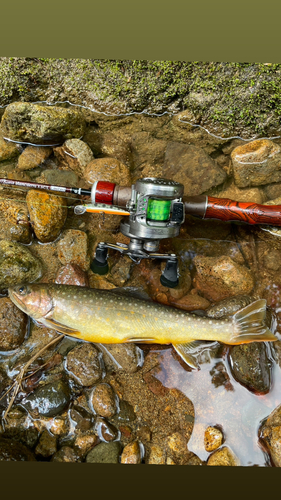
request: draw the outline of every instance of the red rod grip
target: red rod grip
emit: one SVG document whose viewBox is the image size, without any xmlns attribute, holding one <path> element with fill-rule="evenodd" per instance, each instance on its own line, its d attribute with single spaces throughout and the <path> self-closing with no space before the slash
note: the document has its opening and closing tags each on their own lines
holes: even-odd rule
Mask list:
<svg viewBox="0 0 281 500">
<path fill-rule="evenodd" d="M 113 195 L 116 184 L 111 182 L 105 181 L 99 181 L 96 186 L 95 195 L 95 202 L 98 203 L 102 203 L 112 205 L 113 203 Z"/>
<path fill-rule="evenodd" d="M 221 198 L 208 197 L 206 213 L 204 218 L 211 218 L 226 221 L 241 221 L 250 224 L 266 224 L 270 225 L 281 226 L 281 205 L 262 205 L 251 202 L 238 202 L 225 198 L 219 199 Z"/>
</svg>

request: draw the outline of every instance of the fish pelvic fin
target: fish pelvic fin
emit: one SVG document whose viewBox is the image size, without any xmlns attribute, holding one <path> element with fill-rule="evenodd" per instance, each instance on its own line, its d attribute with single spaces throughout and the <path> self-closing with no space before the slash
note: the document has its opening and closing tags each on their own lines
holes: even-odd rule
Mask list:
<svg viewBox="0 0 281 500">
<path fill-rule="evenodd" d="M 83 338 L 83 337 L 80 331 L 73 329 L 51 319 L 42 318 L 38 321 L 42 324 L 48 328 L 54 329 L 55 330 L 60 333 L 79 338 Z"/>
<path fill-rule="evenodd" d="M 194 354 L 198 348 L 202 343 L 201 341 L 190 341 L 192 342 L 177 344 L 172 344 L 174 348 L 179 355 L 185 362 L 189 366 L 194 369 L 200 370 L 200 367 Z"/>
<path fill-rule="evenodd" d="M 253 302 L 233 315 L 234 331 L 234 335 L 229 339 L 224 339 L 223 342 L 229 344 L 238 344 L 247 343 L 255 341 L 276 341 L 277 339 L 267 326 L 265 325 L 266 311 L 266 299 L 260 299 Z"/>
</svg>

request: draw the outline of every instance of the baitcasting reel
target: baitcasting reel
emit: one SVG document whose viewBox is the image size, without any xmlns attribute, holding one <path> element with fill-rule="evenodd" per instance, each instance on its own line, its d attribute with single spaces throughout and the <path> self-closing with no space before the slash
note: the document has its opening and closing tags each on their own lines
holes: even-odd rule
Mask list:
<svg viewBox="0 0 281 500">
<path fill-rule="evenodd" d="M 121 222 L 120 231 L 131 240 L 128 245 L 119 243 L 115 244 L 100 242 L 97 247 L 95 257 L 91 266 L 92 271 L 99 274 L 104 274 L 108 272 L 107 254 L 109 248 L 127 255 L 134 261 L 139 263 L 142 259 L 147 258 L 166 259 L 166 266 L 160 279 L 162 285 L 173 288 L 178 285 L 178 261 L 175 254 L 165 254 L 157 253 L 161 239 L 175 237 L 179 235 L 180 227 L 184 220 L 185 211 L 182 199 L 184 188 L 182 184 L 170 180 L 159 178 L 141 178 L 131 188 L 131 196 L 126 205 L 128 219 Z M 103 188 L 98 181 L 93 186 L 91 196 L 93 204 L 100 201 L 112 203 L 110 195 L 100 191 L 109 188 L 108 183 L 103 182 Z"/>
</svg>

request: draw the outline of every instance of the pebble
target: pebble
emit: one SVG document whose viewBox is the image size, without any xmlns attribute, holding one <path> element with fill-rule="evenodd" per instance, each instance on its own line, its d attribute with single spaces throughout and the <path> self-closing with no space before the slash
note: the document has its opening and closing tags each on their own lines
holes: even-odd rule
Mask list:
<svg viewBox="0 0 281 500">
<path fill-rule="evenodd" d="M 124 448 L 121 455 L 121 464 L 139 464 L 141 463 L 142 455 L 140 446 L 139 442 L 136 440 L 131 443 L 127 444 Z"/>
<path fill-rule="evenodd" d="M 110 423 L 108 422 L 104 419 L 100 417 L 99 416 L 96 420 L 95 429 L 98 434 L 99 438 L 103 441 L 108 442 L 114 441 L 118 438 L 120 433 L 119 433 L 117 428 Z"/>
<path fill-rule="evenodd" d="M 27 327 L 27 315 L 22 312 L 19 308 L 15 306 L 11 300 L 7 297 L 0 298 L 0 351 L 6 351 L 13 350 L 19 347 L 23 342 L 25 338 Z"/>
<path fill-rule="evenodd" d="M 53 241 L 58 237 L 61 232 L 67 217 L 67 208 L 65 199 L 63 197 L 37 190 L 30 189 L 28 192 L 26 199 L 32 225 L 36 236 L 40 242 L 45 243 Z"/>
<path fill-rule="evenodd" d="M 28 447 L 21 443 L 12 439 L 5 438 L 0 436 L 0 461 L 37 461 L 33 453 Z"/>
<path fill-rule="evenodd" d="M 281 151 L 280 146 L 268 139 L 258 139 L 237 147 L 231 152 L 231 158 L 233 166 L 233 172 L 235 183 L 238 187 L 257 186 L 277 182 L 281 180 L 281 173 L 279 168 L 281 156 Z"/>
<path fill-rule="evenodd" d="M 92 160 L 87 166 L 84 171 L 83 177 L 88 183 L 92 185 L 95 181 L 100 180 L 112 182 L 118 185 L 125 186 L 131 186 L 131 180 L 130 169 L 125 165 L 121 162 L 114 158 L 106 157 Z"/>
<path fill-rule="evenodd" d="M 165 464 L 166 462 L 166 454 L 165 452 L 160 446 L 156 445 L 152 445 L 150 449 L 150 453 L 147 462 L 149 464 L 158 464 L 156 465 Z"/>
<path fill-rule="evenodd" d="M 86 143 L 79 139 L 69 139 L 60 147 L 54 148 L 54 155 L 58 158 L 60 167 L 69 168 L 75 172 L 78 176 L 83 177 L 84 171 L 87 166 L 94 158 L 93 154 L 91 149 Z"/>
<path fill-rule="evenodd" d="M 44 106 L 37 104 L 26 102 L 13 102 L 7 106 L 2 117 L 1 126 L 4 133 L 8 138 L 19 141 L 41 144 L 48 141 L 49 144 L 62 143 L 66 140 L 75 137 L 79 138 L 84 134 L 86 123 L 80 110 L 64 108 L 55 106 Z"/>
<path fill-rule="evenodd" d="M 90 386 L 96 383 L 101 379 L 102 375 L 102 370 L 99 351 L 90 343 L 84 343 L 78 345 L 68 352 L 66 359 L 66 368 L 69 373 L 80 385 L 85 386 Z"/>
<path fill-rule="evenodd" d="M 117 425 L 120 423 L 128 423 L 132 422 L 136 420 L 136 415 L 133 407 L 128 401 L 124 400 L 120 400 L 119 403 L 119 412 L 115 415 L 113 419 L 114 423 L 117 423 Z"/>
<path fill-rule="evenodd" d="M 257 188 L 240 188 L 233 182 L 225 189 L 220 192 L 220 198 L 226 198 L 240 202 L 250 202 L 259 204 L 263 204 L 265 201 L 265 196 L 261 189 Z"/>
<path fill-rule="evenodd" d="M 237 457 L 235 455 L 230 448 L 229 448 L 225 446 L 211 454 L 208 459 L 207 464 L 209 466 L 240 466 L 239 461 Z"/>
<path fill-rule="evenodd" d="M 116 134 L 110 131 L 105 131 L 104 129 L 101 133 L 96 127 L 89 126 L 86 131 L 83 137 L 84 141 L 90 146 L 95 156 L 113 157 L 113 158 L 117 159 L 126 165 L 131 166 L 131 153 L 130 140 L 123 139 L 120 135 L 118 130 Z"/>
<path fill-rule="evenodd" d="M 74 442 L 74 449 L 78 455 L 83 456 L 84 456 L 92 449 L 97 445 L 99 441 L 98 437 L 94 434 L 84 434 L 86 435 L 77 436 L 77 437 Z"/>
<path fill-rule="evenodd" d="M 80 268 L 77 264 L 67 264 L 60 268 L 55 279 L 55 283 L 60 284 L 73 285 L 89 287 L 89 279 L 87 273 Z"/>
<path fill-rule="evenodd" d="M 273 462 L 276 467 L 281 467 L 281 404 L 273 410 L 267 418 L 259 430 L 259 437 L 269 452 Z"/>
<path fill-rule="evenodd" d="M 33 413 L 37 413 L 42 416 L 51 417 L 62 413 L 67 407 L 70 401 L 70 391 L 68 386 L 65 382 L 58 380 L 53 383 L 49 383 L 43 386 L 39 386 L 35 391 L 24 398 L 21 403 L 22 406 Z"/>
<path fill-rule="evenodd" d="M 45 458 L 52 456 L 57 450 L 57 437 L 54 436 L 50 434 L 47 430 L 43 430 L 43 431 L 39 439 L 39 441 L 35 449 L 35 454 L 41 456 Z"/>
<path fill-rule="evenodd" d="M 90 430 L 93 428 L 94 420 L 93 416 L 81 406 L 76 406 L 76 405 L 70 409 L 69 412 L 69 418 L 71 419 L 72 423 L 75 427 L 75 433 L 80 432 L 85 432 Z"/>
<path fill-rule="evenodd" d="M 111 386 L 105 383 L 100 384 L 96 385 L 90 395 L 89 401 L 90 407 L 92 407 L 95 413 L 103 417 L 109 418 L 114 416 L 116 413 L 118 408 L 116 399 L 117 397 L 114 392 Z"/>
<path fill-rule="evenodd" d="M 132 265 L 132 261 L 130 258 L 126 256 L 122 256 L 115 265 L 114 264 L 110 270 L 110 278 L 112 282 L 113 282 L 115 286 L 119 287 L 123 286 L 130 276 L 130 270 Z"/>
<path fill-rule="evenodd" d="M 123 370 L 128 373 L 135 373 L 142 364 L 143 360 L 143 354 L 140 348 L 134 344 L 127 344 L 104 344 L 102 348 L 103 355 L 103 359 L 107 370 L 115 370 L 113 371 Z"/>
<path fill-rule="evenodd" d="M 205 449 L 207 452 L 211 452 L 215 450 L 220 447 L 223 441 L 223 435 L 220 429 L 216 428 L 217 427 L 208 426 L 206 430 L 205 429 L 204 442 Z"/>
<path fill-rule="evenodd" d="M 107 443 L 103 442 L 94 447 L 86 456 L 86 462 L 89 463 L 115 463 L 115 464 L 119 463 L 119 459 L 121 451 L 121 443 L 117 442 L 113 442 Z"/>
<path fill-rule="evenodd" d="M 250 271 L 244 266 L 237 263 L 227 256 L 215 257 L 196 256 L 193 261 L 196 267 L 196 274 L 194 279 L 194 283 L 197 289 L 210 301 L 218 301 L 231 296 L 238 295 L 248 294 L 253 290 L 254 284 L 254 280 Z"/>
<path fill-rule="evenodd" d="M 63 446 L 61 449 L 54 454 L 51 460 L 51 462 L 80 462 L 81 460 L 72 448 L 68 446 Z"/>
<path fill-rule="evenodd" d="M 57 245 L 59 261 L 64 265 L 71 264 L 75 264 L 79 266 L 83 271 L 88 271 L 90 267 L 90 257 L 88 251 L 88 238 L 86 233 L 79 230 L 70 229 L 64 231 Z"/>
<path fill-rule="evenodd" d="M 45 169 L 38 178 L 36 176 L 36 182 L 60 186 L 72 187 L 77 186 L 79 178 L 77 174 L 72 171 L 68 171 L 51 169 Z"/>
<path fill-rule="evenodd" d="M 12 285 L 24 282 L 32 282 L 38 279 L 42 276 L 42 265 L 38 258 L 33 256 L 29 249 L 19 243 L 4 239 L 0 241 L 0 288 L 6 288 Z"/>
<path fill-rule="evenodd" d="M 272 363 L 268 357 L 267 350 L 264 342 L 253 342 L 251 343 L 238 345 L 232 347 L 229 357 L 230 357 L 230 364 L 232 372 L 236 380 L 241 384 L 245 386 L 250 390 L 258 394 L 265 394 L 270 391 L 271 383 L 271 373 Z"/>
<path fill-rule="evenodd" d="M 32 237 L 31 226 L 29 220 L 29 216 L 27 207 L 25 203 L 19 202 L 12 200 L 2 200 L 0 203 L 0 208 L 5 214 L 7 226 L 7 237 L 24 244 L 30 244 Z"/>
<path fill-rule="evenodd" d="M 169 297 L 169 304 L 173 305 L 173 306 L 183 310 L 190 311 L 199 310 L 199 309 L 203 310 L 207 309 L 210 305 L 210 301 L 205 298 L 201 296 L 196 293 L 190 293 L 179 299 L 175 299 L 174 297 Z"/>
<path fill-rule="evenodd" d="M 39 166 L 50 156 L 52 152 L 52 148 L 48 147 L 32 146 L 28 145 L 19 157 L 17 167 L 20 171 L 33 169 Z"/>
</svg>

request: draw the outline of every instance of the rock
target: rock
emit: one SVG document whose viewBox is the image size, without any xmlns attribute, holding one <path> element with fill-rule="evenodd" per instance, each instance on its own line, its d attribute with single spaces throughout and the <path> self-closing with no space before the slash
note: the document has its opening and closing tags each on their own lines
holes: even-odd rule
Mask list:
<svg viewBox="0 0 281 500">
<path fill-rule="evenodd" d="M 196 455 L 194 453 L 186 462 L 185 464 L 187 465 L 194 466 L 192 465 L 198 466 L 202 466 L 203 464 L 202 460 Z"/>
<path fill-rule="evenodd" d="M 131 139 L 132 161 L 134 168 L 134 178 L 138 178 L 148 176 L 154 176 L 153 170 L 158 170 L 158 176 L 162 176 L 161 170 L 164 162 L 165 152 L 167 145 L 167 141 L 155 138 L 152 134 L 146 131 L 133 133 Z M 150 174 L 146 175 L 146 170 L 150 170 Z"/>
<path fill-rule="evenodd" d="M 83 139 L 90 147 L 93 152 L 94 156 L 112 157 L 118 160 L 124 164 L 130 166 L 132 162 L 131 156 L 131 151 L 129 141 L 121 137 L 119 131 L 115 133 L 111 131 L 105 131 L 102 133 L 94 127 L 89 126 L 86 131 L 83 137 Z"/>
<path fill-rule="evenodd" d="M 272 411 L 263 424 L 259 430 L 259 437 L 268 450 L 270 454 L 271 458 L 273 462 L 276 467 L 281 467 L 281 404 Z"/>
<path fill-rule="evenodd" d="M 22 312 L 18 307 L 16 307 L 10 299 L 6 297 L 0 298 L 0 351 L 7 351 L 15 349 L 19 347 L 23 342 L 25 338 L 27 326 L 27 315 Z"/>
<path fill-rule="evenodd" d="M 65 266 L 61 267 L 55 279 L 55 283 L 60 284 L 75 285 L 80 286 L 89 287 L 89 281 L 87 273 L 80 268 L 77 264 L 66 264 Z"/>
<path fill-rule="evenodd" d="M 57 450 L 57 438 L 49 433 L 47 430 L 44 430 L 41 435 L 39 439 L 39 441 L 35 449 L 35 453 L 36 455 L 40 455 L 45 458 L 52 456 Z"/>
<path fill-rule="evenodd" d="M 128 373 L 135 373 L 142 364 L 143 360 L 143 356 L 142 352 L 140 348 L 134 344 L 103 344 L 102 350 L 103 354 L 105 365 L 108 370 L 123 370 Z"/>
<path fill-rule="evenodd" d="M 226 198 L 240 202 L 251 202 L 259 204 L 263 204 L 265 201 L 265 196 L 262 191 L 258 188 L 248 188 L 240 189 L 233 181 L 226 189 L 222 190 L 219 194 L 220 198 Z"/>
<path fill-rule="evenodd" d="M 68 446 L 63 446 L 59 451 L 54 454 L 51 460 L 51 462 L 77 462 L 81 461 L 80 459 L 72 448 Z"/>
<path fill-rule="evenodd" d="M 162 384 L 160 380 L 153 376 L 153 374 L 149 371 L 145 373 L 144 372 L 143 379 L 147 385 L 151 392 L 157 396 L 164 396 L 168 391 L 168 389 Z"/>
<path fill-rule="evenodd" d="M 175 432 L 167 438 L 167 443 L 168 447 L 174 454 L 178 456 L 187 452 L 187 441 L 185 437 L 179 432 Z"/>
<path fill-rule="evenodd" d="M 148 464 L 156 464 L 158 465 L 167 463 L 166 462 L 166 454 L 164 450 L 159 446 L 157 445 L 153 445 L 152 447 L 151 445 L 149 457 L 147 461 Z"/>
<path fill-rule="evenodd" d="M 119 403 L 119 412 L 114 416 L 112 421 L 118 425 L 120 423 L 128 423 L 132 422 L 136 420 L 136 415 L 132 406 L 128 401 L 124 400 L 120 400 Z"/>
<path fill-rule="evenodd" d="M 60 166 L 64 167 L 69 168 L 75 172 L 78 176 L 83 177 L 84 171 L 87 166 L 94 158 L 93 154 L 91 149 L 86 143 L 79 139 L 69 139 L 60 147 L 54 148 L 54 153 L 60 162 Z"/>
<path fill-rule="evenodd" d="M 85 435 L 77 436 L 74 443 L 74 449 L 77 454 L 81 456 L 85 456 L 93 447 L 97 445 L 99 441 L 97 436 L 94 434 L 87 434 Z"/>
<path fill-rule="evenodd" d="M 84 408 L 81 406 L 74 405 L 69 411 L 69 417 L 75 427 L 75 432 L 84 432 L 88 431 L 93 428 L 94 421 L 94 417 Z"/>
<path fill-rule="evenodd" d="M 119 463 L 119 458 L 121 450 L 121 446 L 119 442 L 115 442 L 107 443 L 103 442 L 94 447 L 86 456 L 86 462 L 89 463 L 115 463 L 115 464 Z"/>
<path fill-rule="evenodd" d="M 69 373 L 80 385 L 85 386 L 90 386 L 96 383 L 101 379 L 102 375 L 102 370 L 99 351 L 90 343 L 83 343 L 73 348 L 67 355 L 66 360 L 66 367 Z"/>
<path fill-rule="evenodd" d="M 251 292 L 254 286 L 254 280 L 250 271 L 244 266 L 238 264 L 229 257 L 228 256 L 214 257 L 196 256 L 193 260 L 197 272 L 194 281 L 196 288 L 209 300 L 214 301 L 218 301 L 228 297 L 240 294 L 247 294 Z"/>
<path fill-rule="evenodd" d="M 281 181 L 281 170 L 280 168 L 281 152 L 280 146 L 268 139 L 258 139 L 250 142 L 244 145 L 239 146 L 232 151 L 231 156 L 233 167 L 233 171 L 235 183 L 238 187 L 255 186 Z"/>
<path fill-rule="evenodd" d="M 208 458 L 207 465 L 210 466 L 238 466 L 240 465 L 238 459 L 232 451 L 231 449 L 226 446 L 216 451 Z"/>
<path fill-rule="evenodd" d="M 234 376 L 237 381 L 248 388 L 250 390 L 258 394 L 265 394 L 270 390 L 271 384 L 271 368 L 272 364 L 267 354 L 267 350 L 265 344 L 260 342 L 252 342 L 252 343 L 237 345 L 232 348 L 229 356 L 230 358 L 230 365 Z"/>
<path fill-rule="evenodd" d="M 122 452 L 121 457 L 121 464 L 140 464 L 142 456 L 139 442 L 137 440 L 125 446 Z"/>
<path fill-rule="evenodd" d="M 131 186 L 131 177 L 129 168 L 118 160 L 114 158 L 101 158 L 92 160 L 87 166 L 84 172 L 83 178 L 91 185 L 96 181 L 100 180 L 112 182 L 122 186 Z"/>
<path fill-rule="evenodd" d="M 78 230 L 70 229 L 64 231 L 57 245 L 58 251 L 58 256 L 59 260 L 63 265 L 70 264 L 74 264 L 78 265 L 81 269 L 85 271 L 89 270 L 90 266 L 90 257 L 88 251 L 88 240 L 87 235 L 85 232 Z"/>
<path fill-rule="evenodd" d="M 68 385 L 64 381 L 58 380 L 53 383 L 49 383 L 45 385 L 39 387 L 32 393 L 27 396 L 21 401 L 21 405 L 28 410 L 32 412 L 38 413 L 43 416 L 50 417 L 57 415 L 61 413 L 65 410 L 68 405 L 70 401 L 70 393 Z"/>
<path fill-rule="evenodd" d="M 7 106 L 3 115 L 1 125 L 3 131 L 6 136 L 11 139 L 24 142 L 31 142 L 35 144 L 49 144 L 60 143 L 71 138 L 79 138 L 85 132 L 85 122 L 80 110 L 62 108 L 54 106 L 46 106 L 25 102 L 14 102 Z"/>
<path fill-rule="evenodd" d="M 220 447 L 223 441 L 223 435 L 220 429 L 216 428 L 217 427 L 208 426 L 206 430 L 205 429 L 204 442 L 205 449 L 207 452 L 211 452 L 215 450 Z"/>
<path fill-rule="evenodd" d="M 5 213 L 6 220 L 8 228 L 7 229 L 7 234 L 12 240 L 17 241 L 24 244 L 29 244 L 32 238 L 31 227 L 29 220 L 29 216 L 27 207 L 25 203 L 19 202 L 12 200 L 2 200 L 0 203 L 0 207 L 1 211 Z"/>
<path fill-rule="evenodd" d="M 236 296 L 221 300 L 217 303 L 210 306 L 206 309 L 206 313 L 208 317 L 216 319 L 232 315 L 234 313 L 250 304 L 252 301 L 251 297 L 244 295 Z"/>
<path fill-rule="evenodd" d="M 211 379 L 211 381 L 215 387 L 216 388 L 220 386 L 224 386 L 225 389 L 229 391 L 233 391 L 234 389 L 233 385 L 231 383 L 226 367 L 223 362 L 219 361 L 215 365 L 210 371 Z"/>
<path fill-rule="evenodd" d="M 38 178 L 36 176 L 36 182 L 60 186 L 72 187 L 77 186 L 79 178 L 77 174 L 72 171 L 68 171 L 51 169 L 45 169 Z"/>
<path fill-rule="evenodd" d="M 272 183 L 274 184 L 269 184 L 264 186 L 263 189 L 264 193 L 268 200 L 273 200 L 281 197 L 281 183 Z"/>
<path fill-rule="evenodd" d="M 174 297 L 169 297 L 169 304 L 173 305 L 173 306 L 187 311 L 200 310 L 198 309 L 204 310 L 208 308 L 210 304 L 209 300 L 205 299 L 207 298 L 202 297 L 196 293 L 190 293 L 179 299 L 175 299 Z"/>
<path fill-rule="evenodd" d="M 264 258 L 263 260 L 265 268 L 269 270 L 276 271 L 280 268 L 281 264 L 280 253 L 279 251 L 274 249 L 270 249 L 267 253 L 264 254 Z"/>
<path fill-rule="evenodd" d="M 125 256 L 122 256 L 115 265 L 114 264 L 110 270 L 110 278 L 114 284 L 115 286 L 119 287 L 123 286 L 130 276 L 130 270 L 132 265 L 132 261 L 129 257 Z"/>
<path fill-rule="evenodd" d="M 11 160 L 15 158 L 20 155 L 21 151 L 21 147 L 17 144 L 8 141 L 4 139 L 5 134 L 1 128 L 0 130 L 0 161 Z"/>
<path fill-rule="evenodd" d="M 169 291 L 169 295 L 172 299 L 173 300 L 178 300 L 185 296 L 189 291 L 191 287 L 191 281 L 192 283 L 190 272 L 188 269 L 180 270 L 179 283 L 175 288 L 170 288 Z M 164 268 L 166 264 L 164 262 Z"/>
<path fill-rule="evenodd" d="M 95 428 L 98 435 L 101 440 L 107 442 L 115 441 L 119 436 L 120 433 L 119 433 L 117 428 L 108 422 L 104 419 L 100 417 L 98 417 L 96 421 Z"/>
<path fill-rule="evenodd" d="M 28 447 L 17 441 L 8 438 L 0 437 L 0 461 L 36 461 L 35 456 Z"/>
<path fill-rule="evenodd" d="M 163 168 L 163 177 L 184 184 L 184 195 L 197 195 L 202 193 L 215 186 L 222 184 L 226 178 L 226 174 L 222 168 L 217 165 L 214 161 L 203 149 L 196 146 L 174 142 L 170 142 L 167 146 Z"/>
<path fill-rule="evenodd" d="M 37 258 L 33 256 L 29 249 L 19 243 L 3 239 L 0 242 L 0 288 L 6 288 L 10 286 L 24 282 L 32 282 L 38 279 L 42 276 L 42 267 L 41 262 Z"/>
<path fill-rule="evenodd" d="M 118 408 L 117 403 L 117 397 L 114 392 L 112 388 L 109 384 L 105 383 L 100 384 L 96 385 L 90 395 L 89 400 L 90 407 L 94 410 L 94 412 L 103 417 L 107 417 L 108 418 L 113 417 L 116 413 Z"/>
<path fill-rule="evenodd" d="M 53 194 L 49 194 L 45 192 L 31 189 L 26 196 L 27 205 L 35 234 L 40 242 L 45 243 L 53 241 L 58 237 L 61 232 L 67 217 L 67 208 L 65 198 Z"/>
<path fill-rule="evenodd" d="M 17 167 L 20 171 L 25 170 L 29 170 L 35 168 L 39 166 L 50 156 L 52 152 L 52 148 L 48 147 L 41 146 L 35 147 L 37 146 L 27 146 L 19 157 Z"/>
</svg>

